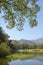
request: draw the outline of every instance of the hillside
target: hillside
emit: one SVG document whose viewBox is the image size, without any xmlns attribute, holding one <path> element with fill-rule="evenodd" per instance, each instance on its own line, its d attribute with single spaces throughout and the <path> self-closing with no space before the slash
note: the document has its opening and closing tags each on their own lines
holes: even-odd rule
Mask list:
<svg viewBox="0 0 43 65">
<path fill-rule="evenodd" d="M 18 41 L 20 44 L 24 44 L 22 43 L 29 44 L 35 44 L 33 41 L 29 40 L 22 39 Z"/>
<path fill-rule="evenodd" d="M 19 40 L 20 45 L 21 44 L 23 43 L 32 44 L 43 44 L 43 38 L 38 38 L 40 39 L 32 40 L 27 40 L 23 39 Z"/>
<path fill-rule="evenodd" d="M 43 44 L 43 38 L 39 38 L 39 39 L 33 41 L 34 43 L 39 44 Z"/>
</svg>

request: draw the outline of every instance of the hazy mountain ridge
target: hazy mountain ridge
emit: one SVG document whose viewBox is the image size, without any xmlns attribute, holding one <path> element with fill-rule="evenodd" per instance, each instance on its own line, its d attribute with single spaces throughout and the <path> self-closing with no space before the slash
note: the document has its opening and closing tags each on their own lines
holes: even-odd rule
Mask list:
<svg viewBox="0 0 43 65">
<path fill-rule="evenodd" d="M 32 44 L 43 44 L 43 38 L 40 38 L 36 40 L 27 40 L 23 39 L 19 40 L 19 43 L 23 43 Z"/>
<path fill-rule="evenodd" d="M 21 43 L 22 45 L 22 43 L 29 44 L 35 44 L 33 41 L 29 40 L 22 39 L 18 41 Z"/>
<path fill-rule="evenodd" d="M 33 41 L 34 43 L 39 44 L 43 44 L 43 38 L 39 38 L 39 39 Z"/>
</svg>

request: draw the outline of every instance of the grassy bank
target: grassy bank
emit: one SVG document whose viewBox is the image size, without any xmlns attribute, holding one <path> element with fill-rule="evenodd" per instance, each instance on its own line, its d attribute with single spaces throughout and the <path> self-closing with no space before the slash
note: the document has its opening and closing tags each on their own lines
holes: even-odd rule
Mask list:
<svg viewBox="0 0 43 65">
<path fill-rule="evenodd" d="M 22 49 L 17 51 L 21 52 L 20 53 L 19 55 L 18 53 L 16 54 L 7 55 L 6 58 L 15 59 L 20 59 L 24 58 L 22 59 L 27 58 L 31 58 L 35 56 L 37 54 L 43 55 L 43 49 Z M 24 54 L 24 52 L 25 52 L 25 53 Z"/>
<path fill-rule="evenodd" d="M 26 58 L 30 58 L 34 56 L 33 54 L 14 54 L 6 56 L 6 58 L 15 59 L 21 59 L 24 58 L 22 59 Z"/>
</svg>

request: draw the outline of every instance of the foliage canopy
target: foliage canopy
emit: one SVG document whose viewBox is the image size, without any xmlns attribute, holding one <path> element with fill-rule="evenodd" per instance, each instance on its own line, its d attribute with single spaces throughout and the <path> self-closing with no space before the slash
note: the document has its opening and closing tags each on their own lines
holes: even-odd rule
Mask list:
<svg viewBox="0 0 43 65">
<path fill-rule="evenodd" d="M 17 26 L 17 29 L 21 31 L 22 29 L 23 31 L 23 26 L 25 22 L 25 19 L 28 18 L 29 19 L 29 23 L 31 27 L 33 27 L 37 25 L 37 19 L 36 21 L 37 15 L 38 11 L 39 13 L 40 8 L 38 4 L 37 3 L 38 0 L 0 0 L 0 13 L 3 12 L 2 18 L 4 18 L 4 20 L 5 20 L 7 24 L 7 28 L 11 29 L 12 28 L 15 26 Z"/>
</svg>

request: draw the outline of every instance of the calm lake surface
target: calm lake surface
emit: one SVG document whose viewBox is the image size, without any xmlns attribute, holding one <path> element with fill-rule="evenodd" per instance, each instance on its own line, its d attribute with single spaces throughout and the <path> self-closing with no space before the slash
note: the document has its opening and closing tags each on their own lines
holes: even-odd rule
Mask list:
<svg viewBox="0 0 43 65">
<path fill-rule="evenodd" d="M 16 60 L 12 60 L 9 62 L 7 63 L 10 65 L 43 65 L 43 56 L 36 56 L 36 57 L 29 59 L 23 59 L 19 60 L 21 59 Z"/>
<path fill-rule="evenodd" d="M 15 59 L 17 60 L 10 59 L 12 60 L 4 59 L 0 59 L 0 65 L 43 65 L 43 56 L 37 55 L 37 56 L 27 59 Z"/>
</svg>

